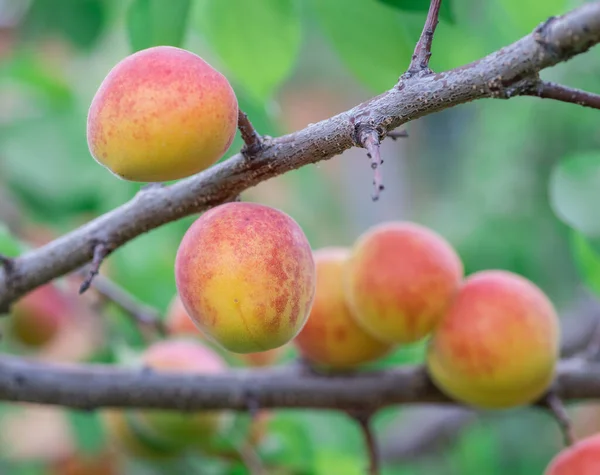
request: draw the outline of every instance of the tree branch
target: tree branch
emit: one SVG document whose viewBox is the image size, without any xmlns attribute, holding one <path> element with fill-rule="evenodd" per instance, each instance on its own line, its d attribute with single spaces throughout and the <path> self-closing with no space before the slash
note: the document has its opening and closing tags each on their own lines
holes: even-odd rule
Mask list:
<svg viewBox="0 0 600 475">
<path fill-rule="evenodd" d="M 428 66 L 431 55 L 431 48 L 436 27 L 439 22 L 439 13 L 442 0 L 431 0 L 425 24 L 420 37 L 415 48 L 410 65 L 403 78 L 408 78 L 421 72 L 432 73 Z"/>
<path fill-rule="evenodd" d="M 390 405 L 422 403 L 453 403 L 431 383 L 423 366 L 407 366 L 383 372 L 367 372 L 351 375 L 318 375 L 293 366 L 246 370 L 233 369 L 225 373 L 213 375 L 197 375 L 166 373 L 157 373 L 147 368 L 137 370 L 100 365 L 52 364 L 30 361 L 5 355 L 0 358 L 0 400 L 65 406 L 90 410 L 102 407 L 121 407 L 157 408 L 183 410 L 226 409 L 248 411 L 247 395 L 251 394 L 261 408 L 310 408 L 370 412 Z M 595 399 L 600 398 L 600 364 L 576 360 L 567 360 L 560 363 L 553 390 L 563 401 Z M 538 406 L 545 407 L 541 400 Z"/>
<path fill-rule="evenodd" d="M 92 286 L 98 293 L 115 304 L 129 315 L 139 325 L 145 327 L 153 328 L 159 335 L 163 336 L 167 334 L 165 326 L 157 310 L 139 301 L 132 295 L 106 277 L 99 274 L 94 280 Z"/>
<path fill-rule="evenodd" d="M 600 109 L 600 95 L 592 93 L 550 82 L 540 81 L 532 86 L 530 90 L 521 95 L 527 95 L 541 98 L 552 99 L 563 102 L 571 103 L 586 107 L 597 109 Z"/>
<path fill-rule="evenodd" d="M 25 293 L 55 278 L 80 268 L 94 257 L 94 243 L 103 242 L 113 250 L 143 233 L 169 222 L 200 212 L 234 198 L 246 189 L 268 179 L 308 164 L 331 158 L 356 145 L 355 134 L 357 125 L 365 123 L 380 131 L 382 136 L 403 124 L 429 114 L 482 98 L 505 98 L 520 94 L 532 84 L 524 79 L 536 76 L 539 71 L 584 52 L 600 41 L 600 1 L 585 4 L 569 13 L 555 19 L 518 41 L 475 62 L 447 72 L 403 79 L 392 89 L 350 110 L 291 134 L 271 140 L 250 160 L 239 154 L 199 174 L 166 187 L 149 189 L 135 196 L 131 201 L 48 244 L 17 258 L 10 273 L 0 268 L 0 309 Z"/>
<path fill-rule="evenodd" d="M 259 152 L 263 146 L 263 139 L 257 132 L 245 113 L 241 110 L 238 110 L 238 128 L 245 145 L 240 153 L 250 157 Z"/>
</svg>

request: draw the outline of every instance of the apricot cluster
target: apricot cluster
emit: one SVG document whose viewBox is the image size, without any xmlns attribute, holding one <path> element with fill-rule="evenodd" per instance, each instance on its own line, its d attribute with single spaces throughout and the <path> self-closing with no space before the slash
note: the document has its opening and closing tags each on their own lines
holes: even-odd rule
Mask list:
<svg viewBox="0 0 600 475">
<path fill-rule="evenodd" d="M 455 400 L 482 408 L 499 408 L 516 406 L 533 402 L 547 390 L 553 378 L 558 355 L 559 330 L 558 319 L 553 305 L 543 292 L 529 280 L 507 271 L 487 270 L 464 277 L 463 265 L 457 253 L 445 239 L 430 229 L 411 222 L 386 222 L 371 228 L 358 238 L 351 248 L 324 248 L 314 252 L 317 271 L 316 296 L 308 321 L 293 342 L 301 355 L 313 365 L 334 370 L 348 370 L 383 357 L 396 346 L 418 342 L 428 338 L 426 364 L 430 377 L 439 389 Z"/>
</svg>

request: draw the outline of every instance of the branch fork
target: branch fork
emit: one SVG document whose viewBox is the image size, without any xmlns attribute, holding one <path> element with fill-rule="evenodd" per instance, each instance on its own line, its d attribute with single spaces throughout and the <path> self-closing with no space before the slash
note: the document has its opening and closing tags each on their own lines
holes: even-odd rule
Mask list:
<svg viewBox="0 0 600 475">
<path fill-rule="evenodd" d="M 245 114 L 240 108 L 238 111 L 238 128 L 245 145 L 240 152 L 247 158 L 250 158 L 260 152 L 264 146 L 264 140 L 258 133 L 249 119 L 246 113 Z"/>
</svg>

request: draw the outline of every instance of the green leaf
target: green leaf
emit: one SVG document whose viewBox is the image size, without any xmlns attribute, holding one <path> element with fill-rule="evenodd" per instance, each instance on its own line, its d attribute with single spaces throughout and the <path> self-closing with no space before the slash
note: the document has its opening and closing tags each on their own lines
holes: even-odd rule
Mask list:
<svg viewBox="0 0 600 475">
<path fill-rule="evenodd" d="M 134 0 L 127 13 L 127 27 L 130 43 L 133 51 L 137 51 L 155 46 L 165 45 L 179 47 L 184 42 L 191 2 L 189 0 L 173 0 L 169 1 L 159 0 Z"/>
<path fill-rule="evenodd" d="M 23 247 L 21 243 L 11 234 L 7 226 L 0 222 L 0 254 L 10 257 L 16 257 L 23 251 Z"/>
<path fill-rule="evenodd" d="M 428 12 L 430 4 L 430 0 L 378 0 L 382 3 L 393 7 L 400 10 L 407 11 Z M 440 6 L 439 18 L 445 20 L 450 23 L 454 23 L 455 21 L 451 4 L 451 0 L 444 0 Z"/>
<path fill-rule="evenodd" d="M 409 64 L 414 47 L 398 13 L 376 0 L 349 1 L 343 0 L 312 0 L 313 7 L 322 28 L 342 60 L 357 78 L 375 92 L 381 92 L 392 87 Z"/>
<path fill-rule="evenodd" d="M 594 242 L 588 239 L 582 234 L 573 229 L 571 232 L 571 251 L 578 271 L 583 281 L 589 289 L 600 296 L 600 246 L 598 242 Z"/>
<path fill-rule="evenodd" d="M 85 454 L 94 454 L 99 452 L 104 446 L 104 434 L 101 422 L 98 413 L 94 412 L 87 412 L 72 410 L 68 410 L 67 414 L 78 450 Z"/>
<path fill-rule="evenodd" d="M 367 465 L 363 458 L 355 454 L 341 452 L 328 450 L 320 450 L 315 458 L 314 473 L 320 474 L 333 473 L 342 473 L 346 475 L 362 475 L 365 473 Z"/>
<path fill-rule="evenodd" d="M 562 221 L 586 235 L 593 237 L 600 237 L 600 152 L 589 152 L 575 155 L 563 160 L 553 169 L 550 181 L 550 198 L 552 207 L 555 213 Z"/>
<path fill-rule="evenodd" d="M 292 0 L 205 0 L 197 11 L 195 24 L 198 30 L 208 41 L 232 75 L 256 100 L 263 102 L 271 97 L 280 84 L 285 80 L 295 63 L 301 43 L 301 23 L 297 3 Z"/>
<path fill-rule="evenodd" d="M 76 46 L 82 49 L 90 49 L 96 44 L 107 22 L 106 2 L 102 0 L 35 0 L 28 11 L 22 29 L 25 39 L 34 40 L 47 34 L 58 33 L 64 37 Z"/>
</svg>

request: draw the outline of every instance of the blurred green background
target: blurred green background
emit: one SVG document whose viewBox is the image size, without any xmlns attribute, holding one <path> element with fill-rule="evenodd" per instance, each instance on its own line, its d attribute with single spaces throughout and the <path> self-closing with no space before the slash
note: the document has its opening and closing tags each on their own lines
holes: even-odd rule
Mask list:
<svg viewBox="0 0 600 475">
<path fill-rule="evenodd" d="M 392 87 L 407 66 L 430 2 L 421 0 L 0 0 L 0 252 L 13 256 L 71 230 L 133 198 L 141 185 L 119 180 L 95 162 L 87 149 L 85 130 L 87 109 L 99 84 L 113 65 L 134 51 L 161 43 L 182 46 L 202 56 L 229 78 L 244 109 L 260 133 L 278 137 L 333 115 Z M 313 247 L 351 244 L 367 227 L 385 220 L 406 219 L 426 224 L 441 233 L 458 249 L 468 273 L 487 268 L 508 269 L 528 277 L 546 291 L 563 315 L 565 344 L 575 347 L 592 326 L 599 310 L 593 293 L 600 293 L 600 131 L 597 110 L 533 98 L 517 98 L 509 101 L 485 100 L 447 110 L 408 124 L 409 138 L 382 144 L 385 191 L 378 202 L 371 202 L 370 166 L 363 149 L 353 149 L 336 158 L 274 178 L 244 193 L 241 198 L 274 206 L 290 214 L 303 228 Z M 392 408 L 380 412 L 375 420 L 385 475 L 497 475 L 538 475 L 561 445 L 560 434 L 548 414 L 530 408 L 474 416 L 466 411 L 434 407 Z M 365 473 L 366 454 L 357 425 L 345 415 L 333 412 L 273 411 L 268 432 L 256 450 L 271 473 L 352 475 Z M 432 69 L 438 72 L 471 62 L 531 32 L 543 20 L 585 3 L 577 0 L 444 0 L 441 21 L 433 44 Z M 0 410 L 0 474 L 51 474 L 54 461 L 75 452 L 102 458 L 108 441 L 98 415 L 23 405 L 1 405 Z M 194 216 L 151 231 L 115 252 L 103 266 L 110 277 L 144 302 L 165 313 L 175 292 L 173 264 L 179 242 Z M 140 333 L 117 308 L 89 303 L 91 311 L 103 314 L 105 339 L 81 350 L 74 359 L 119 363 L 144 345 Z M 158 463 L 128 458 L 115 474 L 249 474 L 241 463 L 192 454 L 177 460 Z M 600 92 L 600 53 L 597 49 L 542 73 L 542 78 Z M 600 409 L 589 403 L 573 410 L 579 435 L 600 430 Z M 373 366 L 382 367 L 421 361 L 423 345 L 401 349 Z M 227 156 L 241 149 L 238 136 Z M 20 352 L 7 342 L 4 351 Z"/>
</svg>

